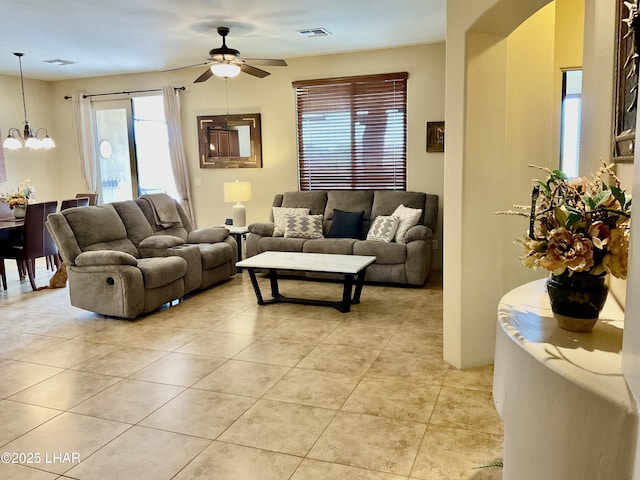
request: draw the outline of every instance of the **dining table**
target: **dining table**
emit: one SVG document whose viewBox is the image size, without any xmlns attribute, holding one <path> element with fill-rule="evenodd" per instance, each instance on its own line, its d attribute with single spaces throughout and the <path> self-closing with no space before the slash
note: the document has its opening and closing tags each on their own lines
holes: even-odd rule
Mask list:
<svg viewBox="0 0 640 480">
<path fill-rule="evenodd" d="M 24 230 L 24 218 L 18 219 L 14 217 L 8 218 L 0 218 L 0 253 L 5 246 L 9 246 L 23 236 Z M 2 286 L 6 291 L 6 282 L 4 270 L 4 262 L 0 267 L 0 273 L 2 277 Z"/>
<path fill-rule="evenodd" d="M 24 219 L 8 218 L 0 218 L 0 240 L 9 240 L 18 236 L 19 237 L 23 233 L 24 229 Z"/>
</svg>

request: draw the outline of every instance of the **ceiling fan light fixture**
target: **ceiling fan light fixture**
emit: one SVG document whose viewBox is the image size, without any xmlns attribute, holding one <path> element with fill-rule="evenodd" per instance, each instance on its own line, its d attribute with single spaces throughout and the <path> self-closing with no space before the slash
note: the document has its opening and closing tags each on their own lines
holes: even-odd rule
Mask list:
<svg viewBox="0 0 640 480">
<path fill-rule="evenodd" d="M 232 63 L 214 63 L 210 68 L 213 74 L 219 77 L 226 78 L 230 78 L 235 77 L 240 74 L 241 68 L 239 65 Z"/>
<path fill-rule="evenodd" d="M 259 78 L 263 78 L 271 74 L 253 65 L 256 64 L 260 65 L 283 66 L 287 66 L 286 61 L 281 59 L 242 59 L 238 50 L 231 48 L 226 45 L 226 37 L 229 33 L 229 27 L 218 27 L 217 30 L 222 39 L 222 46 L 209 50 L 209 57 L 205 63 L 210 66 L 198 77 L 194 81 L 194 83 L 200 83 L 208 80 L 213 76 L 226 79 L 239 75 L 241 72 Z"/>
</svg>

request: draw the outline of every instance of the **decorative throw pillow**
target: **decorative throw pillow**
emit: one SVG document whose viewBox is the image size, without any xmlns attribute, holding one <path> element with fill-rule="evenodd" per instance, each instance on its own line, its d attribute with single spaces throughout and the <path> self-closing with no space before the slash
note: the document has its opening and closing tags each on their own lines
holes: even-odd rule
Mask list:
<svg viewBox="0 0 640 480">
<path fill-rule="evenodd" d="M 422 213 L 422 209 L 415 209 L 406 207 L 403 203 L 396 208 L 392 215 L 398 217 L 399 220 L 399 224 L 395 234 L 395 241 L 398 243 L 405 243 L 404 236 L 408 229 L 417 224 Z"/>
<path fill-rule="evenodd" d="M 350 212 L 334 209 L 332 223 L 327 236 L 333 238 L 352 238 L 357 239 L 360 235 L 362 219 L 364 215 L 364 210 L 357 212 Z"/>
<path fill-rule="evenodd" d="M 399 220 L 398 217 L 392 216 L 377 216 L 370 228 L 366 238 L 368 240 L 374 240 L 388 243 L 393 240 L 399 224 Z"/>
<path fill-rule="evenodd" d="M 277 207 L 272 207 L 275 227 L 273 234 L 274 237 L 280 237 L 284 236 L 285 224 L 285 215 L 309 215 L 309 208 L 299 208 Z"/>
<path fill-rule="evenodd" d="M 284 238 L 296 238 L 315 239 L 324 237 L 322 225 L 323 219 L 323 215 L 293 215 L 287 214 L 285 217 L 285 223 Z"/>
</svg>

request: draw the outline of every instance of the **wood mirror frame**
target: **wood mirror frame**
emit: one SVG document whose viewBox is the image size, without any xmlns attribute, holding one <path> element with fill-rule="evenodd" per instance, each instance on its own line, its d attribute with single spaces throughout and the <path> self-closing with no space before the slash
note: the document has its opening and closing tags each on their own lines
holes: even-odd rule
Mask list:
<svg viewBox="0 0 640 480">
<path fill-rule="evenodd" d="M 261 125 L 261 114 L 243 114 L 237 115 L 197 116 L 198 128 L 200 168 L 262 168 Z"/>
</svg>

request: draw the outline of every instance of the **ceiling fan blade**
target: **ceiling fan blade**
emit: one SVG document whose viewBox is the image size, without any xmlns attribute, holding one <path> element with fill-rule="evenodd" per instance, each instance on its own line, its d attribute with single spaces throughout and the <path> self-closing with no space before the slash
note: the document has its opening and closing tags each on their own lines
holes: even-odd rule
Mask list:
<svg viewBox="0 0 640 480">
<path fill-rule="evenodd" d="M 207 65 L 208 65 L 212 62 L 209 60 L 207 61 L 202 62 L 195 64 L 178 67 L 173 68 L 165 70 L 162 71 L 164 72 L 168 72 L 197 67 Z"/>
<path fill-rule="evenodd" d="M 266 71 L 257 68 L 246 64 L 241 64 L 240 67 L 243 72 L 257 77 L 259 78 L 263 78 L 269 75 L 270 75 L 270 73 Z"/>
<path fill-rule="evenodd" d="M 194 83 L 198 83 L 203 82 L 209 79 L 213 74 L 210 68 L 207 68 L 194 82 Z"/>
<path fill-rule="evenodd" d="M 274 66 L 287 66 L 286 61 L 281 59 L 252 59 L 247 58 L 243 59 L 246 63 L 255 65 Z"/>
</svg>

